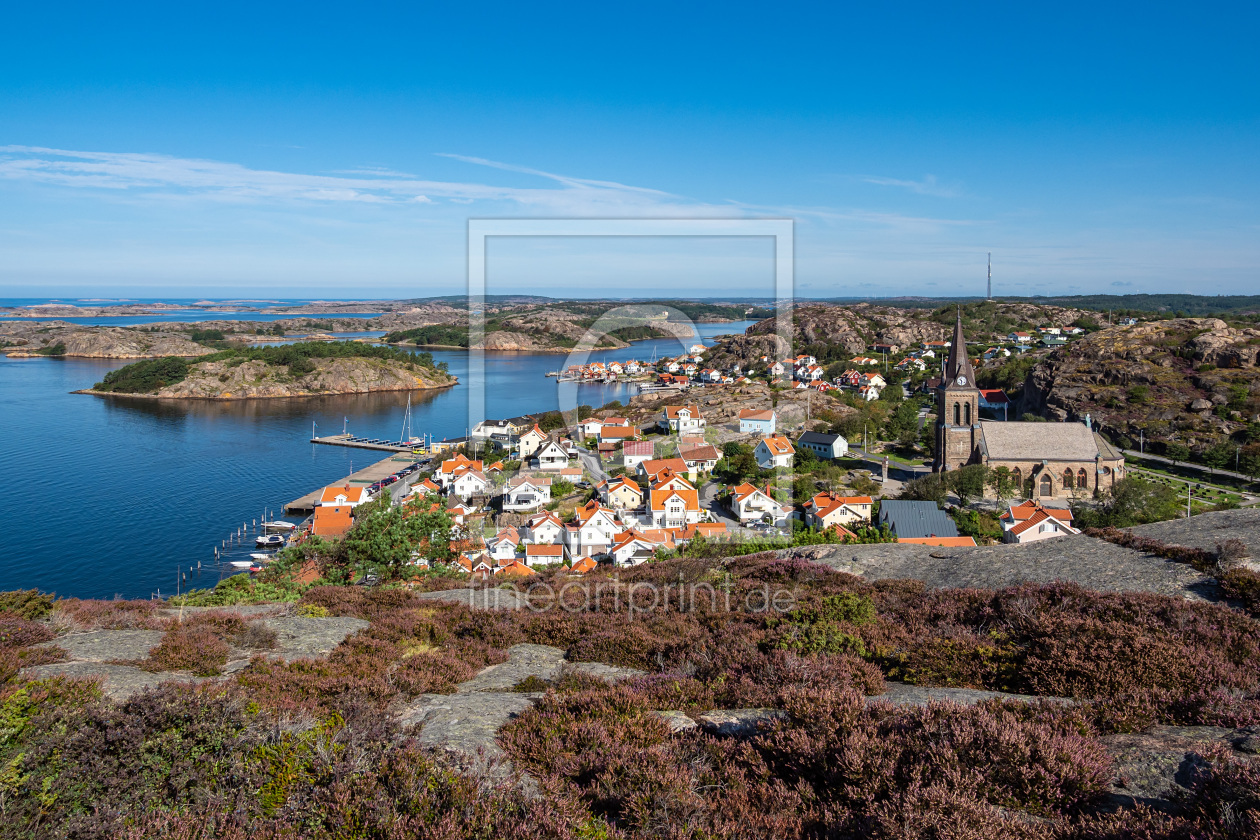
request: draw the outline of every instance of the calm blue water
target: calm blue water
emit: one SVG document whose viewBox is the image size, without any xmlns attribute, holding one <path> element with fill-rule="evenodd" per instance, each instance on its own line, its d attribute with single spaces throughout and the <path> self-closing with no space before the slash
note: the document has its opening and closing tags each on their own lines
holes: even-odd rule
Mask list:
<svg viewBox="0 0 1260 840">
<path fill-rule="evenodd" d="M 212 550 L 237 527 L 351 471 L 387 454 L 309 444 L 313 421 L 322 435 L 340 432 L 345 418 L 351 433 L 392 438 L 400 433 L 407 395 L 399 393 L 220 403 L 197 401 L 171 403 L 71 394 L 73 390 L 89 387 L 123 362 L 67 359 L 0 359 L 0 470 L 9 492 L 0 542 L 0 590 L 33 587 L 77 597 L 142 597 L 174 590 L 177 570 L 204 565 L 189 576 L 188 585 L 211 586 L 221 577 Z M 578 403 L 597 405 L 635 395 L 634 387 L 561 384 L 543 375 L 564 365 L 564 355 L 486 354 L 486 414 L 495 418 L 558 408 L 562 388 L 577 390 Z M 434 358 L 446 362 L 462 384 L 444 391 L 412 393 L 412 430 L 438 439 L 463 435 L 468 427 L 467 356 L 462 352 L 434 351 Z M 591 361 L 677 355 L 681 342 L 663 339 L 591 355 Z M 742 331 L 752 323 L 697 325 L 703 337 Z"/>
</svg>

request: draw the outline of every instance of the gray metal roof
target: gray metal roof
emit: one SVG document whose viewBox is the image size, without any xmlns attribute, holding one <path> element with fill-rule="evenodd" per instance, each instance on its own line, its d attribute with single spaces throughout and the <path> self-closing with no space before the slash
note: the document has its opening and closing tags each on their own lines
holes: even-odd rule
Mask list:
<svg viewBox="0 0 1260 840">
<path fill-rule="evenodd" d="M 955 537 L 959 536 L 955 523 L 945 511 L 938 509 L 936 503 L 931 501 L 885 500 L 880 502 L 879 524 L 888 524 L 891 531 L 901 538 L 942 537 Z"/>
<path fill-rule="evenodd" d="M 797 441 L 801 443 L 811 443 L 818 444 L 830 447 L 841 436 L 837 435 L 808 431 L 801 434 Z"/>
<path fill-rule="evenodd" d="M 1096 437 L 1087 426 L 1078 422 L 1059 422 L 981 421 L 982 450 L 993 460 L 1093 461 L 1100 451 Z"/>
</svg>

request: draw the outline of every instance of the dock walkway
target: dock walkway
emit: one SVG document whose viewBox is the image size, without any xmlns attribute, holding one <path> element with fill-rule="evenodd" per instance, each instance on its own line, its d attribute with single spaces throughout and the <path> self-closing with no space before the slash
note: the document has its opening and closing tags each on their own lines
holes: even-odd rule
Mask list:
<svg viewBox="0 0 1260 840">
<path fill-rule="evenodd" d="M 312 443 L 385 451 L 410 453 L 423 447 L 418 444 L 408 444 L 401 442 L 376 442 L 356 437 L 348 433 L 328 436 L 310 438 Z"/>
<path fill-rule="evenodd" d="M 313 511 L 316 503 L 322 494 L 324 487 L 336 485 L 366 486 L 386 477 L 415 461 L 414 455 L 395 455 L 370 465 L 340 480 L 332 481 L 289 503 L 285 507 L 286 513 L 309 513 Z"/>
</svg>

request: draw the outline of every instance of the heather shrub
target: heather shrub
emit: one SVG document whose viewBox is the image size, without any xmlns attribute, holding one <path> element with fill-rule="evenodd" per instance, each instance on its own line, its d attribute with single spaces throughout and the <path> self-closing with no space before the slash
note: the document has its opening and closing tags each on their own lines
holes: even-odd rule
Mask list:
<svg viewBox="0 0 1260 840">
<path fill-rule="evenodd" d="M 1248 547 L 1242 540 L 1231 538 L 1217 544 L 1216 549 L 1216 556 L 1219 564 L 1223 567 L 1228 567 L 1248 557 Z"/>
<path fill-rule="evenodd" d="M 547 681 L 535 675 L 530 675 L 519 681 L 512 687 L 512 691 L 520 693 L 541 693 L 547 691 L 550 687 Z"/>
<path fill-rule="evenodd" d="M 44 594 L 35 589 L 0 592 L 0 614 L 11 614 L 22 619 L 33 620 L 44 618 L 51 612 L 54 601 L 54 596 L 50 594 Z"/>
<path fill-rule="evenodd" d="M 1190 785 L 1192 792 L 1185 805 L 1192 816 L 1217 836 L 1225 838 L 1254 838 L 1260 835 L 1260 760 L 1240 758 L 1222 745 L 1213 745 L 1205 749 Z"/>
<path fill-rule="evenodd" d="M 164 621 L 157 611 L 164 605 L 160 602 L 140 600 L 86 600 L 73 598 L 55 601 L 51 621 L 67 630 L 124 629 L 163 629 Z"/>
<path fill-rule="evenodd" d="M 150 649 L 148 659 L 137 663 L 142 669 L 150 671 L 167 671 L 188 670 L 197 676 L 212 676 L 220 674 L 227 662 L 230 650 L 229 645 L 213 627 L 207 625 L 181 624 L 167 630 L 159 644 Z"/>
<path fill-rule="evenodd" d="M 885 657 L 882 663 L 890 678 L 912 684 L 1011 691 L 1022 687 L 1018 678 L 1019 653 L 1015 645 L 1001 633 L 982 635 L 959 630 L 948 637 L 936 637 L 914 642 L 898 653 Z"/>
<path fill-rule="evenodd" d="M 189 806 L 251 786 L 245 768 L 250 723 L 245 703 L 220 690 L 194 691 L 169 685 L 141 694 L 118 706 L 101 700 L 96 686 L 78 681 L 45 681 L 18 702 L 31 705 L 18 732 L 5 740 L 1 758 L 11 770 L 5 776 L 5 814 L 11 836 L 108 837 L 128 814 L 139 814 L 151 808 Z M 18 696 L 13 694 L 5 704 L 6 712 Z"/>
<path fill-rule="evenodd" d="M 278 640 L 278 635 L 276 631 L 268 627 L 262 621 L 254 621 L 247 624 L 240 630 L 230 635 L 229 638 L 232 645 L 243 650 L 266 650 L 275 648 Z"/>
<path fill-rule="evenodd" d="M 1254 618 L 1260 618 L 1260 574 L 1250 569 L 1242 567 L 1235 567 L 1227 570 L 1218 578 L 1223 593 L 1225 597 L 1239 602 L 1246 611 Z"/>
<path fill-rule="evenodd" d="M 0 613 L 0 648 L 18 648 L 49 641 L 55 638 L 55 633 L 46 624 L 30 620 L 15 613 Z"/>
</svg>

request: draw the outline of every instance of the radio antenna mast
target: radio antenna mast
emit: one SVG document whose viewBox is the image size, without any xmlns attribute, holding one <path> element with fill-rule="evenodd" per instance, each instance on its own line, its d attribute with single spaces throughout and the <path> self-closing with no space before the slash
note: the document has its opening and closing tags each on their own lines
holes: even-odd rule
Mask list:
<svg viewBox="0 0 1260 840">
<path fill-rule="evenodd" d="M 992 300 L 992 285 L 991 262 L 991 252 L 988 253 L 988 270 L 987 291 L 986 300 Z"/>
</svg>

